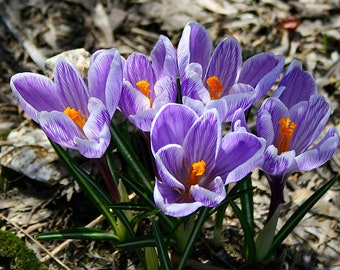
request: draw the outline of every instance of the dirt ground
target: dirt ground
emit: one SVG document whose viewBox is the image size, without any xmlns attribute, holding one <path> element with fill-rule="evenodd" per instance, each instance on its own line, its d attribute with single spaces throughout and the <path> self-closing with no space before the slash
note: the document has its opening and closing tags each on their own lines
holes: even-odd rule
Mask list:
<svg viewBox="0 0 340 270">
<path fill-rule="evenodd" d="M 149 54 L 160 34 L 168 36 L 176 47 L 183 28 L 188 21 L 196 20 L 207 28 L 215 44 L 228 35 L 233 35 L 240 41 L 244 59 L 260 52 L 268 51 L 285 55 L 287 65 L 294 59 L 300 60 L 305 68 L 315 77 L 320 92 L 330 99 L 334 109 L 328 125 L 335 125 L 340 133 L 340 0 L 308 0 L 286 1 L 264 0 L 190 0 L 160 0 L 156 1 L 140 0 L 107 1 L 93 0 L 64 0 L 60 1 L 36 0 L 0 0 L 0 215 L 0 229 L 12 231 L 24 240 L 28 246 L 34 250 L 39 260 L 52 269 L 138 269 L 138 264 L 129 252 L 115 250 L 109 243 L 81 241 L 37 241 L 32 237 L 41 232 L 84 226 L 107 228 L 106 224 L 59 163 L 44 134 L 26 117 L 12 96 L 8 83 L 13 74 L 24 71 L 43 73 L 45 60 L 64 51 L 82 48 L 91 53 L 98 49 L 116 47 L 124 57 L 135 51 Z M 340 183 L 336 183 L 326 195 L 301 222 L 279 250 L 271 265 L 272 269 L 340 269 Z M 223 247 L 214 250 L 210 242 L 214 219 L 205 224 L 188 269 L 238 269 L 240 225 L 231 209 L 227 209 L 222 238 Z M 285 196 L 286 206 L 277 226 L 281 227 L 294 210 L 331 176 L 340 171 L 340 149 L 324 167 L 311 172 L 293 175 L 288 181 Z M 256 225 L 261 228 L 267 212 L 269 193 L 267 182 L 259 172 L 255 171 L 253 177 L 256 194 L 254 200 Z M 293 23 L 300 22 L 295 31 L 288 31 L 287 19 Z M 196 261 L 204 263 L 197 267 Z"/>
</svg>

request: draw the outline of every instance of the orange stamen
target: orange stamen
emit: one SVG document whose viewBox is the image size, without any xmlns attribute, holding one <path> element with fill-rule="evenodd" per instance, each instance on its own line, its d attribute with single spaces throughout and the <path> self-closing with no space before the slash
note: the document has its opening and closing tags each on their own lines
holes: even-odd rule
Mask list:
<svg viewBox="0 0 340 270">
<path fill-rule="evenodd" d="M 296 127 L 296 124 L 288 118 L 284 118 L 282 117 L 278 122 L 278 123 L 280 126 L 279 132 L 280 134 L 276 146 L 278 150 L 278 154 L 280 154 L 289 150 L 290 142 L 293 136 L 294 131 Z"/>
<path fill-rule="evenodd" d="M 207 84 L 210 89 L 210 96 L 211 100 L 219 99 L 222 95 L 223 91 L 224 90 L 220 79 L 216 76 L 211 76 L 213 77 L 209 77 L 206 81 Z"/>
<path fill-rule="evenodd" d="M 83 128 L 88 118 L 86 115 L 82 114 L 81 114 L 80 110 L 77 110 L 73 108 L 69 107 L 67 107 L 64 111 L 65 114 L 71 118 L 71 119 L 78 127 Z"/>
<path fill-rule="evenodd" d="M 136 85 L 139 89 L 144 95 L 145 96 L 149 99 L 150 103 L 150 109 L 152 106 L 152 99 L 150 95 L 151 91 L 152 92 L 149 88 L 150 84 L 145 80 L 141 80 L 136 83 Z"/>
<path fill-rule="evenodd" d="M 206 166 L 206 162 L 203 160 L 200 161 L 192 163 L 190 172 L 189 177 L 189 183 L 190 185 L 194 185 L 198 183 L 199 180 L 205 172 Z"/>
</svg>

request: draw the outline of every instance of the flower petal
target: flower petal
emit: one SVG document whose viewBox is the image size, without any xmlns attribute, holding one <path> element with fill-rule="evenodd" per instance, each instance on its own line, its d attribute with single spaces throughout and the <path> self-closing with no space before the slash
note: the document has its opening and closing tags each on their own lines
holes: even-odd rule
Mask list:
<svg viewBox="0 0 340 270">
<path fill-rule="evenodd" d="M 195 111 L 195 112 L 198 116 L 202 115 L 205 110 L 205 106 L 203 102 L 199 100 L 193 99 L 189 97 L 185 96 L 183 96 L 182 99 L 183 104 L 188 107 Z"/>
<path fill-rule="evenodd" d="M 280 175 L 287 174 L 289 170 L 290 172 L 293 169 L 290 167 L 294 166 L 295 168 L 295 151 L 290 151 L 284 152 L 280 155 L 278 155 L 278 151 L 276 147 L 274 145 L 270 145 L 266 150 L 264 154 L 264 157 L 262 161 L 258 166 L 259 167 L 268 174 L 271 175 Z"/>
<path fill-rule="evenodd" d="M 185 71 L 185 77 L 186 78 L 182 79 L 181 86 L 181 93 L 183 97 L 187 96 L 193 99 L 202 101 L 206 103 L 210 101 L 210 96 L 209 92 L 204 85 L 202 80 L 202 76 L 201 72 L 202 72 L 201 66 L 195 63 L 193 63 L 188 65 Z"/>
<path fill-rule="evenodd" d="M 285 61 L 283 56 L 277 56 L 271 53 L 260 53 L 248 59 L 244 64 L 241 70 L 238 82 L 243 83 L 249 84 L 255 88 L 256 92 L 256 100 L 260 99 L 264 95 L 268 92 L 273 85 L 280 74 L 284 66 Z"/>
<path fill-rule="evenodd" d="M 264 138 L 266 141 L 268 147 L 271 144 L 276 144 L 278 140 L 279 136 L 279 126 L 278 121 L 283 117 L 289 117 L 289 113 L 287 108 L 285 106 L 279 99 L 271 97 L 265 100 L 262 104 L 258 112 L 257 123 L 257 135 Z"/>
<path fill-rule="evenodd" d="M 132 86 L 130 82 L 126 81 L 124 81 L 121 95 L 118 106 L 125 116 L 128 117 L 131 115 L 134 115 L 145 110 L 150 109 L 150 100 L 139 91 Z"/>
<path fill-rule="evenodd" d="M 161 35 L 158 40 L 151 52 L 152 65 L 155 72 L 156 78 L 161 78 L 164 76 L 171 76 L 175 78 L 178 76 L 177 55 L 174 47 L 170 40 L 165 36 Z"/>
<path fill-rule="evenodd" d="M 160 149 L 155 155 L 155 160 L 157 168 L 158 173 L 162 181 L 173 188 L 183 191 L 185 190 L 185 185 L 180 181 L 186 181 L 187 174 L 189 174 L 190 168 L 186 168 L 184 162 L 184 155 L 183 148 L 179 145 L 173 144 L 169 144 Z"/>
<path fill-rule="evenodd" d="M 187 24 L 183 30 L 181 38 L 179 42 L 177 51 L 178 57 L 178 61 L 179 71 L 181 79 L 183 79 L 185 72 L 186 66 L 192 63 L 199 63 L 202 67 L 203 73 L 205 75 L 209 60 L 212 48 L 212 42 L 210 37 L 207 31 L 203 26 L 196 22 L 191 21 Z"/>
<path fill-rule="evenodd" d="M 152 66 L 150 62 L 145 55 L 136 52 L 129 55 L 129 56 L 126 61 L 124 67 L 124 78 L 130 82 L 135 88 L 136 84 L 136 83 L 142 80 L 146 80 L 150 85 L 150 89 L 153 89 L 154 84 L 156 80 L 154 72 Z"/>
<path fill-rule="evenodd" d="M 83 128 L 86 138 L 90 140 L 94 140 L 98 142 L 103 139 L 109 142 L 111 137 L 109 132 L 107 132 L 109 128 L 110 122 L 110 117 L 106 108 L 104 104 L 98 98 L 91 97 L 89 100 L 88 109 L 90 114 Z M 102 134 L 104 130 L 106 133 Z"/>
<path fill-rule="evenodd" d="M 308 101 L 311 95 L 315 94 L 317 91 L 316 83 L 310 73 L 302 70 L 302 65 L 298 60 L 293 60 L 287 69 L 283 77 L 280 82 L 278 90 L 283 89 L 280 91 L 275 91 L 273 96 L 278 98 L 290 109 L 294 105 L 301 101 Z"/>
<path fill-rule="evenodd" d="M 109 145 L 109 141 L 105 139 L 100 139 L 99 142 L 94 140 L 90 140 L 79 138 L 75 138 L 75 142 L 76 142 L 78 146 L 78 150 L 80 154 L 87 158 L 101 158 L 105 153 Z M 107 132 L 108 133 L 109 133 L 109 129 L 106 125 L 100 135 L 100 136 L 106 137 Z M 105 134 L 104 136 L 102 134 Z"/>
<path fill-rule="evenodd" d="M 236 39 L 232 37 L 228 37 L 223 40 L 218 44 L 211 57 L 208 67 L 207 73 L 205 77 L 206 79 L 213 76 L 217 76 L 220 80 L 221 79 L 224 90 L 223 95 L 227 95 L 231 87 L 235 82 L 237 78 L 239 72 L 241 68 L 242 60 L 241 48 L 239 43 Z"/>
<path fill-rule="evenodd" d="M 176 102 L 177 94 L 177 85 L 176 81 L 174 77 L 166 76 L 164 76 L 164 77 L 158 80 L 157 81 L 154 87 L 155 99 L 154 98 L 153 103 L 152 107 L 155 108 L 159 108 L 164 105 L 171 102 Z"/>
<path fill-rule="evenodd" d="M 58 111 L 62 111 L 66 108 L 66 104 L 60 99 L 60 94 L 54 83 L 48 78 L 42 75 L 25 72 L 16 74 L 11 77 L 10 85 L 13 93 L 15 97 L 21 106 L 25 111 L 34 121 L 38 122 L 38 118 L 39 112 L 44 111 L 50 112 L 54 110 Z"/>
<path fill-rule="evenodd" d="M 112 117 L 118 104 L 121 93 L 122 88 L 123 74 L 121 57 L 119 53 L 116 49 L 112 49 L 108 50 L 100 50 L 96 52 L 92 59 L 88 74 L 88 79 L 89 91 L 90 95 L 99 99 L 105 104 L 110 114 L 110 117 Z"/>
<path fill-rule="evenodd" d="M 185 137 L 188 131 L 198 117 L 194 111 L 188 107 L 180 104 L 175 104 L 169 103 L 161 108 L 157 114 L 151 126 L 151 148 L 153 153 L 155 153 L 162 147 L 168 144 L 172 144 L 173 143 L 177 144 L 182 145 Z"/>
<path fill-rule="evenodd" d="M 189 164 L 204 160 L 206 164 L 206 174 L 208 174 L 214 166 L 216 157 L 219 147 L 222 133 L 221 128 L 221 123 L 219 115 L 216 110 L 212 109 L 213 110 L 206 111 L 193 125 L 188 131 L 183 143 L 183 148 L 187 159 Z"/>
<path fill-rule="evenodd" d="M 234 114 L 234 115 L 231 121 L 232 123 L 232 131 L 245 132 L 250 132 L 249 128 L 247 124 L 244 111 L 242 109 L 238 109 Z"/>
<path fill-rule="evenodd" d="M 252 93 L 247 92 L 249 93 L 241 93 L 229 95 L 222 97 L 225 103 L 225 111 L 223 117 L 223 119 L 221 115 L 223 122 L 229 122 L 231 121 L 233 116 L 238 109 L 242 109 L 244 111 L 248 109 L 253 103 L 256 96 Z M 248 87 L 252 88 L 251 86 Z"/>
<path fill-rule="evenodd" d="M 84 134 L 83 134 L 81 129 L 65 114 L 61 112 L 56 111 L 48 112 L 43 111 L 41 114 L 39 119 L 41 127 L 46 134 L 50 139 L 64 147 L 75 149 L 79 149 L 75 141 L 75 137 L 84 138 Z"/>
<path fill-rule="evenodd" d="M 293 137 L 291 141 L 290 148 L 295 150 L 297 155 L 303 152 L 315 141 L 322 131 L 326 124 L 329 118 L 331 111 L 331 106 L 329 102 L 320 94 L 313 94 L 308 102 L 304 101 L 300 102 L 291 108 L 290 112 L 291 118 L 295 123 L 296 127 Z"/>
<path fill-rule="evenodd" d="M 198 208 L 203 205 L 199 202 L 181 202 L 182 197 L 180 193 L 167 185 L 159 181 L 156 181 L 154 191 L 154 200 L 158 208 L 160 208 L 162 212 L 168 215 L 175 217 L 183 217 L 191 214 L 195 212 Z"/>
<path fill-rule="evenodd" d="M 210 184 L 208 188 L 205 188 L 198 185 L 191 186 L 190 191 L 190 193 L 193 198 L 196 202 L 200 202 L 203 206 L 208 207 L 214 207 L 219 205 L 223 200 L 226 196 L 226 192 L 224 183 L 221 177 L 216 177 L 214 180 L 209 183 Z"/>
<path fill-rule="evenodd" d="M 308 150 L 300 155 L 296 157 L 297 166 L 299 171 L 303 172 L 304 171 L 308 171 L 318 167 L 322 165 L 329 160 L 334 153 L 337 148 L 338 148 L 340 141 L 339 135 L 334 126 L 327 133 L 321 141 L 314 147 L 310 150 Z"/>
<path fill-rule="evenodd" d="M 157 113 L 157 111 L 158 110 L 150 108 L 152 109 L 147 109 L 138 113 L 134 115 L 131 115 L 128 117 L 131 122 L 139 129 L 145 132 L 150 132 L 152 122 L 155 117 Z"/>
<path fill-rule="evenodd" d="M 59 56 L 55 67 L 54 78 L 58 91 L 61 95 L 61 99 L 69 106 L 77 110 L 81 110 L 82 114 L 88 115 L 87 107 L 89 96 L 88 90 L 86 85 L 78 70 L 73 67 L 69 62 L 67 62 L 65 58 Z"/>
<path fill-rule="evenodd" d="M 264 140 L 259 138 L 252 134 L 247 132 L 230 132 L 225 135 L 222 140 L 220 149 L 218 155 L 216 159 L 216 164 L 213 173 L 214 175 L 218 175 L 222 177 L 222 179 L 226 181 L 225 184 L 229 184 L 240 180 L 244 177 L 260 162 L 265 148 L 265 144 Z"/>
</svg>

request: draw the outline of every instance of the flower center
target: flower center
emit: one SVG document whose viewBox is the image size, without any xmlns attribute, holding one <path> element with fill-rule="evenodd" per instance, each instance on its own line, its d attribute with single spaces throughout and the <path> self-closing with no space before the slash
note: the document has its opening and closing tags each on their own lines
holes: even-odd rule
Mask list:
<svg viewBox="0 0 340 270">
<path fill-rule="evenodd" d="M 276 146 L 278 150 L 278 154 L 280 154 L 289 150 L 289 148 L 290 142 L 293 136 L 294 131 L 296 127 L 296 124 L 288 118 L 284 118 L 282 117 L 278 122 L 278 123 L 280 126 L 279 132 L 280 134 Z"/>
<path fill-rule="evenodd" d="M 194 185 L 197 184 L 200 179 L 205 172 L 206 167 L 206 163 L 204 160 L 200 160 L 202 161 L 195 162 L 191 164 L 191 168 L 188 180 L 190 185 Z"/>
<path fill-rule="evenodd" d="M 86 122 L 88 118 L 88 117 L 80 112 L 80 110 L 77 110 L 73 108 L 69 107 L 67 107 L 63 112 L 68 116 L 69 116 L 74 123 L 79 127 L 82 129 Z"/>
<path fill-rule="evenodd" d="M 143 94 L 145 96 L 149 99 L 150 103 L 150 109 L 152 106 L 152 99 L 150 95 L 152 91 L 149 89 L 150 83 L 149 85 L 148 81 L 144 80 L 141 80 L 137 82 L 136 85 Z"/>
<path fill-rule="evenodd" d="M 224 90 L 220 79 L 216 76 L 210 76 L 206 81 L 207 84 L 210 90 L 210 96 L 211 100 L 219 99 L 222 95 L 223 90 Z"/>
</svg>

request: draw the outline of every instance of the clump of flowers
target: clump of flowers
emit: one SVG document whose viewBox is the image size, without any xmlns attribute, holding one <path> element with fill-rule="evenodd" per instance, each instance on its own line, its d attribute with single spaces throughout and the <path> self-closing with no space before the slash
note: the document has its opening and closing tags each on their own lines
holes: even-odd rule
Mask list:
<svg viewBox="0 0 340 270">
<path fill-rule="evenodd" d="M 10 83 L 13 92 L 19 103 L 30 117 L 42 127 L 57 152 L 88 197 L 106 218 L 112 229 L 110 233 L 94 229 L 81 229 L 63 234 L 59 232 L 38 235 L 38 239 L 60 239 L 60 234 L 70 238 L 112 241 L 117 248 L 135 248 L 142 267 L 146 269 L 183 269 L 203 224 L 211 215 L 216 214 L 215 235 L 218 240 L 226 207 L 231 206 L 240 221 L 244 235 L 244 258 L 246 262 L 265 261 L 309 210 L 331 186 L 339 178 L 339 174 L 331 179 L 294 213 L 293 217 L 275 234 L 283 190 L 288 176 L 295 172 L 307 171 L 320 166 L 329 160 L 340 144 L 338 131 L 333 126 L 318 140 L 331 114 L 331 104 L 317 91 L 315 82 L 310 74 L 302 70 L 301 64 L 295 60 L 288 66 L 273 95 L 265 99 L 256 113 L 256 133 L 252 133 L 247 126 L 247 118 L 254 104 L 267 94 L 279 77 L 284 67 L 284 57 L 270 53 L 260 53 L 243 62 L 240 43 L 233 37 L 224 38 L 212 52 L 212 42 L 206 30 L 196 22 L 190 22 L 185 26 L 176 51 L 167 36 L 161 36 L 151 52 L 151 60 L 145 55 L 135 52 L 124 60 L 116 49 L 98 51 L 93 54 L 87 80 L 88 86 L 75 68 L 63 58 L 58 61 L 55 69 L 54 82 L 45 76 L 29 73 L 21 73 L 13 76 Z M 268 218 L 262 230 L 255 236 L 254 216 L 252 202 L 253 190 L 250 174 L 256 166 L 266 174 L 270 184 L 271 196 Z M 78 166 L 63 147 L 76 149 L 86 158 L 97 159 L 103 157 L 105 163 L 98 163 L 106 182 L 106 189 Z M 138 156 L 125 126 L 116 125 L 113 120 L 116 107 L 127 117 L 127 123 L 142 131 L 150 151 Z M 136 228 L 142 219 L 147 219 L 151 226 L 152 234 L 140 236 Z M 175 267 L 169 259 L 169 250 L 182 254 L 180 261 Z M 118 151 L 124 165 L 116 164 L 112 155 L 113 151 Z M 127 189 L 138 196 L 133 202 L 128 199 Z M 240 208 L 235 200 L 240 200 Z"/>
<path fill-rule="evenodd" d="M 321 94 L 317 93 L 317 88 L 314 80 L 309 73 L 302 71 L 301 63 L 293 61 L 289 66 L 273 96 L 265 100 L 258 112 L 257 121 L 257 132 L 258 136 L 265 138 L 267 146 L 260 168 L 267 174 L 272 193 L 272 199 L 270 208 L 269 219 L 273 213 L 282 201 L 283 189 L 288 176 L 295 172 L 309 171 L 322 165 L 329 160 L 339 145 L 339 135 L 335 127 L 331 127 L 329 130 L 318 143 L 314 143 L 325 127 L 331 113 L 331 104 Z"/>
<path fill-rule="evenodd" d="M 214 207 L 219 205 L 226 196 L 225 185 L 239 181 L 251 171 L 257 164 L 264 150 L 264 141 L 247 132 L 231 132 L 222 137 L 221 122 L 218 112 L 214 109 L 205 112 L 200 117 L 187 106 L 178 104 L 169 104 L 161 109 L 154 122 L 151 131 L 151 140 L 159 177 L 155 182 L 154 199 L 156 204 L 165 214 L 177 217 L 187 216 L 195 211 L 200 207 Z"/>
<path fill-rule="evenodd" d="M 54 74 L 54 82 L 50 79 L 42 75 L 27 72 L 15 74 L 11 79 L 10 85 L 14 95 L 24 110 L 35 122 L 39 123 L 42 128 L 49 138 L 62 146 L 73 149 L 77 149 L 84 156 L 90 158 L 98 158 L 103 156 L 110 142 L 110 122 L 118 103 L 121 94 L 122 82 L 122 67 L 121 58 L 117 50 L 114 49 L 110 50 L 101 50 L 95 53 L 91 59 L 91 65 L 88 72 L 88 88 L 78 71 L 65 59 L 61 58 L 57 61 Z"/>
</svg>

